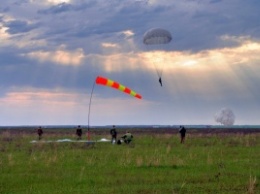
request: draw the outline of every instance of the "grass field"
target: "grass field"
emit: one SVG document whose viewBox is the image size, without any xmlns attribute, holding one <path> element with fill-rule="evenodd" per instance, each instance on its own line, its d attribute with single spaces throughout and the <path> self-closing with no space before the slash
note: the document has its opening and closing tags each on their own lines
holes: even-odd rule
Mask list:
<svg viewBox="0 0 260 194">
<path fill-rule="evenodd" d="M 225 193 L 229 194 L 252 193 L 260 193 L 259 185 L 260 171 L 260 133 L 202 133 L 188 132 L 185 144 L 180 144 L 178 133 L 133 133 L 135 139 L 131 145 L 114 145 L 108 142 L 98 142 L 93 145 L 88 145 L 84 143 L 46 143 L 42 142 L 36 143 L 29 142 L 38 138 L 34 133 L 23 133 L 15 134 L 5 130 L 0 135 L 0 194 L 45 194 L 84 193 L 103 194 L 118 193 L 148 194 L 155 193 L 159 194 L 176 193 Z M 64 138 L 76 139 L 75 134 L 64 133 L 44 133 L 43 140 L 52 140 Z M 110 138 L 107 132 L 94 134 L 93 139 Z"/>
</svg>

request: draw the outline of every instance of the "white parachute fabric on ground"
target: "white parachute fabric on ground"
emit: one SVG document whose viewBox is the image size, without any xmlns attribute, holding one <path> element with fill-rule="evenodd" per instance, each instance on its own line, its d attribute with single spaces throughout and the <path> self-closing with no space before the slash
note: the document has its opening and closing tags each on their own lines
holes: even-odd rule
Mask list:
<svg viewBox="0 0 260 194">
<path fill-rule="evenodd" d="M 94 141 L 82 140 L 78 140 L 64 139 L 60 139 L 56 140 L 33 140 L 29 142 L 32 143 L 65 143 L 63 142 L 67 143 L 66 142 L 76 143 L 80 143 L 84 142 L 82 143 L 86 142 L 85 143 L 89 142 L 93 142 Z"/>
<path fill-rule="evenodd" d="M 102 139 L 98 140 L 98 142 L 111 142 L 111 140 L 104 138 L 100 138 Z"/>
</svg>

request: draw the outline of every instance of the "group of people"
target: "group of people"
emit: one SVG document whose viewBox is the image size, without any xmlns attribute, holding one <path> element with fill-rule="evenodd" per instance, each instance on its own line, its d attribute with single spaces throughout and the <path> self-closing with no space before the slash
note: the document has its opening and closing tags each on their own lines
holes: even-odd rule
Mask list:
<svg viewBox="0 0 260 194">
<path fill-rule="evenodd" d="M 123 142 L 127 143 L 125 144 L 129 144 L 132 141 L 133 137 L 133 136 L 128 130 L 126 134 L 121 137 L 121 139 L 117 140 L 117 132 L 114 124 L 113 127 L 110 131 L 111 137 L 111 143 L 113 143 L 117 142 L 117 144 L 121 144 L 123 140 Z M 181 142 L 183 144 L 185 140 L 186 132 L 186 128 L 184 126 L 180 126 L 179 130 Z"/>
<path fill-rule="evenodd" d="M 112 135 L 111 142 L 112 143 L 114 143 L 121 144 L 121 140 L 127 144 L 128 144 L 132 141 L 133 137 L 133 135 L 129 132 L 128 131 L 125 135 L 120 138 L 122 139 L 117 140 L 117 131 L 114 124 L 113 127 L 110 131 L 111 137 Z M 78 140 L 80 140 L 82 135 L 82 129 L 80 125 L 79 125 L 76 130 L 76 135 L 78 136 Z"/>
<path fill-rule="evenodd" d="M 127 144 L 128 144 L 132 141 L 133 137 L 133 135 L 129 132 L 127 132 L 123 137 L 122 135 L 121 139 L 117 140 L 117 132 L 114 124 L 113 127 L 110 131 L 110 133 L 112 137 L 111 142 L 114 143 L 121 144 L 121 140 Z M 78 125 L 78 127 L 76 129 L 77 140 L 81 140 L 82 139 L 82 135 L 83 133 L 82 129 L 80 125 Z M 43 131 L 41 126 L 40 125 L 37 129 L 38 139 L 40 140 L 42 139 Z"/>
<path fill-rule="evenodd" d="M 111 130 L 110 129 L 111 139 L 111 143 L 114 144 L 114 143 L 121 144 L 123 142 L 125 142 L 127 144 L 131 143 L 133 139 L 133 135 L 128 131 L 119 139 L 117 141 L 117 131 L 115 127 L 115 126 L 114 124 Z"/>
<path fill-rule="evenodd" d="M 119 139 L 117 139 L 117 131 L 115 127 L 115 125 L 114 124 L 111 130 L 110 129 L 111 139 L 111 143 L 115 143 L 120 144 L 123 142 L 125 142 L 127 144 L 131 143 L 133 139 L 133 135 L 128 131 Z M 181 143 L 184 143 L 185 139 L 186 132 L 186 128 L 184 126 L 180 126 L 179 133 L 180 133 Z M 80 125 L 79 124 L 76 130 L 76 134 L 78 138 L 76 139 L 80 140 L 82 136 L 82 129 Z M 41 140 L 43 132 L 42 128 L 40 127 L 38 127 L 37 132 L 39 141 L 40 140 Z"/>
<path fill-rule="evenodd" d="M 80 140 L 82 136 L 82 132 L 83 134 L 81 126 L 79 124 L 76 130 L 77 139 Z M 40 125 L 37 129 L 38 139 L 41 140 L 42 139 L 43 131 L 41 126 Z"/>
</svg>

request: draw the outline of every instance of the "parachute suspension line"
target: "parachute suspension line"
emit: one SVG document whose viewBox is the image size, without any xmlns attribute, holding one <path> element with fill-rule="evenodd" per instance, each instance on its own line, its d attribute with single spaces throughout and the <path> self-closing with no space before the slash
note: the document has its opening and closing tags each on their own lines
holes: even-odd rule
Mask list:
<svg viewBox="0 0 260 194">
<path fill-rule="evenodd" d="M 162 77 L 162 69 L 156 60 L 156 59 L 152 59 L 152 64 L 153 64 L 156 71 L 156 73 L 159 79 L 160 78 Z M 149 50 L 146 44 L 145 51 L 148 52 L 149 52 Z M 153 58 L 154 58 L 154 54 L 153 53 Z"/>
<path fill-rule="evenodd" d="M 155 64 L 153 61 L 154 67 L 155 65 L 156 72 L 158 76 L 158 78 L 161 78 L 162 76 L 162 71 L 163 70 L 159 69 L 158 64 Z"/>
<path fill-rule="evenodd" d="M 161 78 L 162 76 L 164 63 L 163 65 L 162 63 L 160 69 L 159 66 L 157 72 L 159 77 Z"/>
<path fill-rule="evenodd" d="M 87 137 L 88 135 L 88 140 L 90 140 L 90 123 L 89 125 L 90 121 L 90 115 L 91 105 L 92 95 L 94 90 L 95 84 L 97 82 L 94 81 L 92 88 L 90 99 L 89 103 L 88 118 L 88 130 Z"/>
</svg>

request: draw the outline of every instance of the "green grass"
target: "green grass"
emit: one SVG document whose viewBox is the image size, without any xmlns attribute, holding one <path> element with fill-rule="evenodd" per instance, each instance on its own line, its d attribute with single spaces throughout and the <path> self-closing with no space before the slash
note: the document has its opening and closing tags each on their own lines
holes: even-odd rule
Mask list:
<svg viewBox="0 0 260 194">
<path fill-rule="evenodd" d="M 36 139 L 34 134 L 26 134 L 14 135 L 7 133 L 2 133 L 0 137 L 0 194 L 38 194 L 91 193 L 96 194 L 121 193 L 148 194 L 155 193 L 159 194 L 172 193 L 226 193 L 230 194 L 249 193 L 260 193 L 258 182 L 260 177 L 260 134 L 256 133 L 247 135 L 237 134 L 218 135 L 214 134 L 188 134 L 185 144 L 180 144 L 179 136 L 166 134 L 134 135 L 134 141 L 132 145 L 113 145 L 109 143 L 97 143 L 93 146 L 89 146 L 84 143 L 41 143 L 33 144 L 29 141 Z M 76 138 L 68 135 L 57 134 L 49 136 L 45 135 L 44 139 Z M 101 139 L 105 135 L 96 135 L 94 139 Z"/>
</svg>

